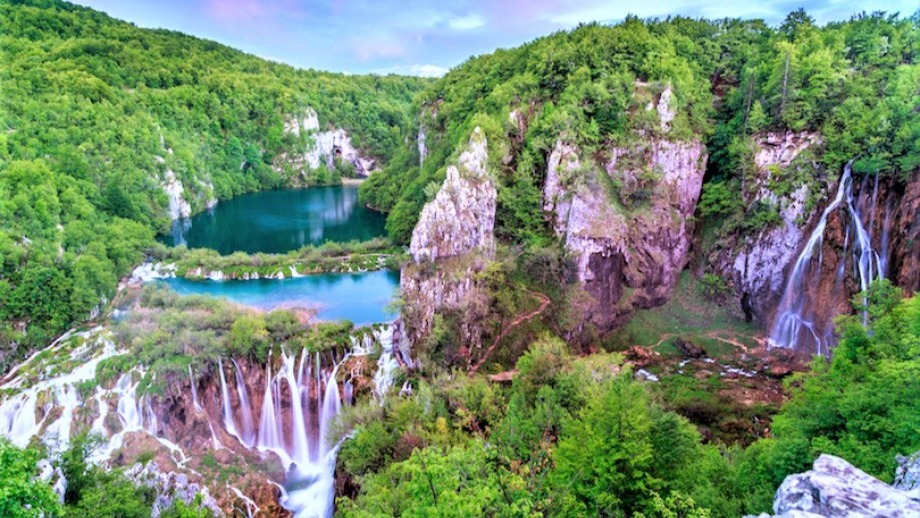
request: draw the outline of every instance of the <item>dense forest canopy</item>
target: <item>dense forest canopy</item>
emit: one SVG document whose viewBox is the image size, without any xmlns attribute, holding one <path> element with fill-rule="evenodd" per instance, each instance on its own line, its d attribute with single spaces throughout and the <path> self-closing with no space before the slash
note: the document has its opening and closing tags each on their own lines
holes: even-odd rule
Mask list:
<svg viewBox="0 0 920 518">
<path fill-rule="evenodd" d="M 308 147 L 306 135 L 284 134 L 284 121 L 314 109 L 322 127 L 346 128 L 356 146 L 370 156 L 386 159 L 401 143 L 412 116 L 411 100 L 425 80 L 393 76 L 352 76 L 299 69 L 251 56 L 220 44 L 171 31 L 142 29 L 93 10 L 58 1 L 0 1 L 0 8 L 0 221 L 0 344 L 41 345 L 114 295 L 117 280 L 141 259 L 154 234 L 168 229 L 167 198 L 162 187 L 168 170 L 185 186 L 194 209 L 202 209 L 209 199 L 224 199 L 247 192 L 285 186 L 292 180 L 271 165 L 276 156 Z M 17 355 L 3 355 L 7 363 Z"/>
</svg>

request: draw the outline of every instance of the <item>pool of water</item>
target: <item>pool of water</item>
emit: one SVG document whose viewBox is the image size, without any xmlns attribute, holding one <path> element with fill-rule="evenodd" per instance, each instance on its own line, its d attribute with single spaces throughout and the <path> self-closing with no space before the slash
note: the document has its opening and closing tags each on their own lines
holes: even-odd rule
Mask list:
<svg viewBox="0 0 920 518">
<path fill-rule="evenodd" d="M 283 253 L 309 245 L 317 245 L 329 241 L 336 242 L 361 241 L 385 235 L 385 215 L 368 209 L 357 201 L 358 188 L 355 184 L 301 189 L 269 191 L 249 194 L 221 202 L 213 208 L 190 218 L 175 221 L 169 234 L 161 237 L 161 241 L 172 246 L 184 244 L 191 248 L 211 248 L 222 254 L 229 254 L 238 251 L 246 252 Z"/>
<path fill-rule="evenodd" d="M 396 313 L 388 309 L 389 304 L 399 288 L 400 276 L 399 271 L 381 270 L 371 272 L 322 274 L 279 280 L 219 281 L 195 281 L 179 278 L 164 279 L 158 282 L 163 282 L 182 295 L 206 295 L 226 299 L 242 305 L 263 310 L 282 308 L 314 308 L 318 311 L 317 318 L 321 320 L 349 320 L 358 325 L 385 322 L 395 319 Z"/>
</svg>

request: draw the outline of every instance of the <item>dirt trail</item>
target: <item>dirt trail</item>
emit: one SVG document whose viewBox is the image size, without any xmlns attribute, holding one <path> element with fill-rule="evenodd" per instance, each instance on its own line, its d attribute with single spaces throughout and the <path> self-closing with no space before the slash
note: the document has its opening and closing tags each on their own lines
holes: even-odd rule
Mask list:
<svg viewBox="0 0 920 518">
<path fill-rule="evenodd" d="M 550 304 L 550 298 L 542 293 L 525 290 L 530 294 L 540 299 L 540 306 L 535 310 L 519 316 L 509 323 L 496 338 L 477 363 L 469 369 L 469 373 L 471 376 L 477 372 L 480 367 L 484 364 L 507 334 L 520 325 L 534 318 L 544 312 Z"/>
</svg>

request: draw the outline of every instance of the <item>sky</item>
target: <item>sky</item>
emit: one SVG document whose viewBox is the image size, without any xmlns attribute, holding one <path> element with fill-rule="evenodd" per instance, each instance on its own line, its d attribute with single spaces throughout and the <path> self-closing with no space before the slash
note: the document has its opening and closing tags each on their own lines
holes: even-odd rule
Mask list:
<svg viewBox="0 0 920 518">
<path fill-rule="evenodd" d="M 588 22 L 616 23 L 630 13 L 642 18 L 675 15 L 713 18 L 734 17 L 763 19 L 772 24 L 779 24 L 788 13 L 802 6 L 819 23 L 846 19 L 856 12 L 881 10 L 908 16 L 918 9 L 918 0 L 633 0 L 259 0 L 73 0 L 142 27 L 170 29 L 213 40 L 256 55 L 298 67 L 349 73 L 396 73 L 437 77 L 472 56 L 515 46 L 553 32 Z"/>
</svg>

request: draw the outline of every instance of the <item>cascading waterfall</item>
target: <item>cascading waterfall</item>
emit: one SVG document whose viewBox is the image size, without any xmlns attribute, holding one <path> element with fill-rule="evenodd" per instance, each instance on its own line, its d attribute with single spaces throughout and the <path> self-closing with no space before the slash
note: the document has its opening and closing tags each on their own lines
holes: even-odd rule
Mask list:
<svg viewBox="0 0 920 518">
<path fill-rule="evenodd" d="M 854 276 L 858 279 L 861 291 L 867 289 L 872 280 L 884 276 L 884 266 L 880 256 L 873 247 L 871 237 L 863 224 L 862 217 L 853 196 L 852 160 L 844 168 L 835 197 L 825 209 L 797 260 L 787 281 L 768 343 L 773 347 L 796 348 L 812 340 L 817 354 L 826 354 L 833 330 L 830 323 L 826 329 L 818 329 L 813 312 L 804 295 L 808 286 L 817 284 L 820 280 L 824 233 L 829 215 L 843 205 L 848 217 L 845 248 L 837 275 L 837 282 L 841 282 L 847 248 L 853 255 Z M 867 317 L 863 311 L 864 324 Z M 851 233 L 854 239 L 850 243 Z M 818 258 L 814 261 L 816 253 Z"/>
<path fill-rule="evenodd" d="M 229 433 L 238 439 L 241 443 L 245 444 L 245 441 L 241 437 L 235 422 L 230 402 L 229 392 L 225 378 L 224 371 L 222 364 L 222 360 L 218 358 L 219 374 L 221 388 L 223 415 L 224 426 L 228 433 Z"/>
<path fill-rule="evenodd" d="M 191 388 L 192 393 L 193 397 L 193 404 L 196 411 L 201 412 L 202 410 L 198 397 L 195 379 L 192 370 L 191 365 L 188 365 L 188 369 Z"/>
<path fill-rule="evenodd" d="M 237 389 L 241 409 L 243 430 L 242 431 L 245 446 L 252 448 L 255 443 L 255 435 L 251 407 L 249 400 L 247 388 L 239 366 L 236 360 L 232 360 L 235 370 Z"/>
<path fill-rule="evenodd" d="M 233 408 L 222 362 L 218 359 L 222 421 L 226 430 L 247 447 L 277 454 L 288 473 L 282 504 L 299 517 L 331 516 L 333 509 L 335 459 L 339 444 L 332 435 L 331 424 L 341 409 L 344 399 L 337 378 L 338 367 L 350 356 L 369 355 L 374 341 L 381 345 L 381 354 L 374 380 L 374 395 L 380 402 L 392 385 L 393 372 L 396 368 L 392 326 L 385 326 L 353 342 L 353 350 L 337 361 L 304 351 L 297 355 L 281 354 L 280 368 L 273 373 L 271 356 L 265 368 L 265 383 L 258 423 L 254 422 L 252 402 L 240 365 L 233 361 L 240 409 Z M 72 352 L 71 358 L 80 365 L 69 373 L 28 385 L 25 377 L 10 375 L 0 388 L 18 391 L 4 399 L 0 405 L 0 433 L 10 438 L 14 444 L 24 446 L 43 429 L 48 436 L 55 435 L 65 444 L 71 435 L 76 409 L 83 405 L 77 385 L 94 378 L 97 366 L 104 359 L 121 354 L 108 339 L 101 338 L 95 347 Z M 126 433 L 147 432 L 169 449 L 180 466 L 189 459 L 177 445 L 157 435 L 161 425 L 150 397 L 138 395 L 138 388 L 145 371 L 139 366 L 119 376 L 111 388 L 98 387 L 92 397 L 99 411 L 91 422 L 91 429 L 109 437 L 106 445 L 93 455 L 92 462 L 103 462 L 109 459 L 113 451 L 122 447 Z M 189 366 L 188 371 L 195 411 L 207 412 L 199 400 L 194 374 Z M 209 418 L 207 422 L 211 436 L 210 445 L 216 450 L 223 447 Z M 110 434 L 107 423 L 115 417 L 122 422 L 119 431 Z M 58 415 L 51 424 L 44 422 L 48 415 Z M 51 414 L 51 408 L 61 408 L 60 414 Z M 281 397 L 290 391 L 290 400 Z"/>
</svg>

